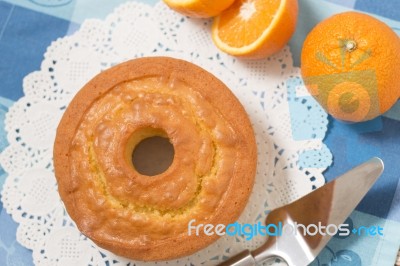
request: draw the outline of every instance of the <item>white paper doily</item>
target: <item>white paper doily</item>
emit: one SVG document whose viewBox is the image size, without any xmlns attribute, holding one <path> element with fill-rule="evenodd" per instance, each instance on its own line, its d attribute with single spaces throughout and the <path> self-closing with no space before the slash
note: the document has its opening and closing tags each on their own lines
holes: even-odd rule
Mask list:
<svg viewBox="0 0 400 266">
<path fill-rule="evenodd" d="M 3 206 L 18 224 L 17 240 L 26 247 L 33 250 L 33 262 L 38 265 L 143 265 L 214 265 L 246 248 L 257 248 L 265 239 L 259 236 L 248 242 L 242 237 L 225 236 L 207 248 L 193 255 L 173 261 L 153 263 L 131 262 L 99 248 L 79 232 L 65 210 L 57 192 L 57 184 L 53 173 L 52 148 L 58 122 L 72 97 L 88 80 L 101 71 L 120 62 L 141 56 L 164 55 L 184 59 L 201 66 L 215 75 L 228 85 L 243 104 L 250 117 L 255 131 L 258 148 L 258 165 L 256 183 L 249 202 L 238 222 L 249 223 L 264 222 L 268 211 L 294 200 L 324 184 L 323 171 L 332 163 L 332 157 L 327 147 L 322 143 L 328 122 L 326 114 L 305 90 L 297 68 L 293 67 L 292 57 L 288 47 L 270 58 L 256 61 L 242 61 L 222 53 L 215 48 L 210 37 L 210 20 L 189 19 L 171 11 L 161 2 L 154 7 L 134 2 L 130 2 L 120 6 L 104 20 L 86 20 L 75 34 L 54 41 L 47 49 L 40 70 L 29 74 L 23 81 L 24 96 L 13 105 L 7 114 L 5 124 L 10 145 L 0 154 L 0 164 L 8 174 L 2 193 Z"/>
</svg>

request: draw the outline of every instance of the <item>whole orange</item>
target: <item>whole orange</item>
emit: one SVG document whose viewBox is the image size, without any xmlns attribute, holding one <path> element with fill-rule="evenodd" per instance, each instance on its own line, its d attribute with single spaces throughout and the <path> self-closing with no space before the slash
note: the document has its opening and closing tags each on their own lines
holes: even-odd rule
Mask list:
<svg viewBox="0 0 400 266">
<path fill-rule="evenodd" d="M 331 17 L 318 24 L 309 34 L 304 42 L 301 57 L 301 72 L 306 86 L 310 92 L 325 109 L 334 117 L 341 120 L 355 122 L 370 120 L 387 111 L 399 99 L 400 93 L 400 39 L 390 27 L 370 15 L 354 12 L 345 12 Z"/>
</svg>

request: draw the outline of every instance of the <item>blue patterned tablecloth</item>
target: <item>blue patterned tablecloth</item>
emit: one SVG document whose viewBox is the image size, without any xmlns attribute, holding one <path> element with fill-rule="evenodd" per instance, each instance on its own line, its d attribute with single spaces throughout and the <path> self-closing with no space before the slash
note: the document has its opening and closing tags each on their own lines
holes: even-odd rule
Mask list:
<svg viewBox="0 0 400 266">
<path fill-rule="evenodd" d="M 384 238 L 352 235 L 346 238 L 334 237 L 313 265 L 393 265 L 400 245 L 400 151 L 400 103 L 396 104 L 387 114 L 367 123 L 345 124 L 330 118 L 327 136 L 324 141 L 332 152 L 335 161 L 325 174 L 327 181 L 373 156 L 380 156 L 385 162 L 385 172 L 347 221 L 355 227 L 373 225 L 384 227 Z M 7 143 L 4 127 L 4 116 L 9 106 L 23 95 L 22 88 L 23 77 L 33 71 L 38 70 L 47 46 L 54 40 L 74 32 L 85 18 L 103 18 L 125 0 L 0 0 L 0 151 L 6 147 Z M 294 57 L 294 62 L 298 67 L 301 47 L 306 35 L 317 22 L 335 13 L 350 9 L 357 10 L 374 14 L 389 25 L 400 35 L 400 1 L 396 0 L 300 0 L 300 15 L 297 31 L 290 44 Z M 16 239 L 16 225 L 5 211 L 0 201 L 0 265 L 32 265 L 32 257 L 31 252 L 19 245 Z M 0 167 L 0 189 L 6 176 Z M 153 5 L 157 0 L 140 0 Z"/>
</svg>

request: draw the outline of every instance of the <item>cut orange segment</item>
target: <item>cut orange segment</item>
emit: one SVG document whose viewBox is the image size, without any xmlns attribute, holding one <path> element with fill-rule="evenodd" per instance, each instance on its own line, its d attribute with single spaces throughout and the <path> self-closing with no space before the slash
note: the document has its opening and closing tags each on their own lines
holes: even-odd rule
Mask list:
<svg viewBox="0 0 400 266">
<path fill-rule="evenodd" d="M 163 0 L 170 8 L 184 15 L 192 17 L 203 18 L 207 18 L 212 17 L 219 14 L 224 10 L 228 8 L 235 0 Z"/>
<path fill-rule="evenodd" d="M 263 58 L 277 52 L 285 46 L 293 34 L 296 26 L 298 11 L 298 0 L 237 0 L 231 6 L 215 18 L 212 28 L 212 38 L 217 47 L 228 54 L 252 59 Z"/>
</svg>

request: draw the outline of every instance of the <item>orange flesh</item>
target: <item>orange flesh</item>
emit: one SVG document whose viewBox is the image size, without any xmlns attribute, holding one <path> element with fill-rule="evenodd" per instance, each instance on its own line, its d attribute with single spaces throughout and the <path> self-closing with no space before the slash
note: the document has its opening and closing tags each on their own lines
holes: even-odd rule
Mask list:
<svg viewBox="0 0 400 266">
<path fill-rule="evenodd" d="M 232 47 L 241 47 L 249 45 L 255 42 L 269 26 L 279 8 L 281 1 L 267 0 L 258 0 L 253 1 L 245 0 L 241 0 L 235 2 L 232 6 L 221 15 L 219 23 L 218 32 L 219 37 L 223 42 Z M 253 3 L 255 7 L 255 11 L 248 19 L 244 19 L 241 14 L 241 10 L 244 4 L 249 4 Z"/>
</svg>

